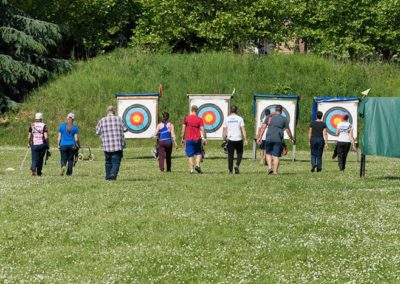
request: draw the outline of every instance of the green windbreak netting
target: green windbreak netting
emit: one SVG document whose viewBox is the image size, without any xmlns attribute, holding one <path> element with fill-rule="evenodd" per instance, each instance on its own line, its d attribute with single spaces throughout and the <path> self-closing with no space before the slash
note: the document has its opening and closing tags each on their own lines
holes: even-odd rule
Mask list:
<svg viewBox="0 0 400 284">
<path fill-rule="evenodd" d="M 359 107 L 359 113 L 364 119 L 364 125 L 362 139 L 362 148 L 363 154 L 368 155 L 396 157 L 400 157 L 400 98 L 388 98 L 367 98 L 362 101 Z"/>
</svg>

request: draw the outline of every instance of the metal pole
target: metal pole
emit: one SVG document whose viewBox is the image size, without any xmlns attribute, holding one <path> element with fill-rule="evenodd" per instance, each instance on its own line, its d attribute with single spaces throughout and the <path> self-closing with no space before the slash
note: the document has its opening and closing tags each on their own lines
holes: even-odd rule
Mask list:
<svg viewBox="0 0 400 284">
<path fill-rule="evenodd" d="M 293 163 L 296 159 L 296 144 L 293 144 L 292 147 L 292 161 Z"/>
<path fill-rule="evenodd" d="M 360 178 L 363 177 L 365 177 L 365 170 L 366 160 L 366 156 L 363 154 L 361 154 L 360 172 Z"/>
</svg>

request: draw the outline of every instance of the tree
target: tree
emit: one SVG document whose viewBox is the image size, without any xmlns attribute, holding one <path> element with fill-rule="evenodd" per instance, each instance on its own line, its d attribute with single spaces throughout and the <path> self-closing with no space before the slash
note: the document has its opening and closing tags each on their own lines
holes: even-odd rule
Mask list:
<svg viewBox="0 0 400 284">
<path fill-rule="evenodd" d="M 52 73 L 62 72 L 68 70 L 72 67 L 72 63 L 69 61 L 52 57 L 51 48 L 54 47 L 61 38 L 60 30 L 58 26 L 53 24 L 33 19 L 25 15 L 23 12 L 8 4 L 6 0 L 0 0 L 0 114 L 16 107 L 15 101 L 19 102 L 32 89 L 48 79 Z"/>
<path fill-rule="evenodd" d="M 64 36 L 62 49 L 64 54 L 72 55 L 78 58 L 86 58 L 91 57 L 103 52 L 112 50 L 117 47 L 127 46 L 129 40 L 133 33 L 140 11 L 140 7 L 137 0 L 37 0 L 33 1 L 19 0 L 8 0 L 23 10 L 28 14 L 37 19 L 51 22 L 60 26 L 63 30 Z"/>
</svg>

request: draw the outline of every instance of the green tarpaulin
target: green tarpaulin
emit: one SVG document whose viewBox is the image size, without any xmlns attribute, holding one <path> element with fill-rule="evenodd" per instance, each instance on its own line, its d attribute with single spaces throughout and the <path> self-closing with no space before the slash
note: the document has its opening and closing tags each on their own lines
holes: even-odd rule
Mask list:
<svg viewBox="0 0 400 284">
<path fill-rule="evenodd" d="M 368 155 L 394 157 L 400 158 L 400 98 L 395 98 L 382 97 L 378 98 L 367 98 L 362 101 L 359 107 L 359 113 L 364 119 L 362 137 L 362 150 L 363 154 Z"/>
</svg>

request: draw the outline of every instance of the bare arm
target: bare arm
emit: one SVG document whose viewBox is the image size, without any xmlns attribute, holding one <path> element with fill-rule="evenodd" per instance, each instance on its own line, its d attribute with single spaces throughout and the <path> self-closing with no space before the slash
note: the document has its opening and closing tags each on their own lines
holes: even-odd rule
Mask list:
<svg viewBox="0 0 400 284">
<path fill-rule="evenodd" d="M 312 130 L 312 127 L 309 127 L 308 135 L 309 145 L 311 145 Z"/>
<path fill-rule="evenodd" d="M 286 128 L 285 130 L 289 137 L 289 138 L 293 144 L 295 144 L 295 140 L 291 132 L 290 128 Z"/>
<path fill-rule="evenodd" d="M 57 144 L 58 148 L 60 148 L 61 137 L 61 133 L 60 132 L 58 133 Z"/>
<path fill-rule="evenodd" d="M 244 145 L 248 145 L 247 135 L 244 124 L 242 127 L 241 125 L 241 129 L 244 140 Z"/>
<path fill-rule="evenodd" d="M 355 151 L 356 148 L 355 145 L 355 141 L 353 133 L 353 129 L 351 127 L 349 135 L 351 140 L 352 147 Z"/>
<path fill-rule="evenodd" d="M 201 125 L 200 130 L 202 134 L 202 137 L 205 139 L 207 139 L 207 135 L 204 127 L 202 126 Z"/>
<path fill-rule="evenodd" d="M 156 137 L 158 133 L 161 128 L 161 124 L 158 124 L 153 135 L 153 137 Z"/>
<path fill-rule="evenodd" d="M 227 127 L 223 127 L 223 135 L 222 135 L 224 140 L 227 140 Z"/>
<path fill-rule="evenodd" d="M 181 142 L 183 145 L 185 138 L 186 125 L 184 124 L 182 125 L 181 138 Z"/>
<path fill-rule="evenodd" d="M 171 136 L 175 147 L 177 150 L 178 146 L 176 141 L 176 137 L 174 129 L 174 125 L 172 123 L 170 124 L 171 130 Z"/>
<path fill-rule="evenodd" d="M 259 129 L 257 136 L 257 143 L 260 144 L 262 139 L 263 134 L 267 126 L 268 125 L 264 123 Z"/>
<path fill-rule="evenodd" d="M 80 146 L 79 141 L 79 135 L 77 134 L 75 134 L 74 137 L 76 145 Z"/>
</svg>

